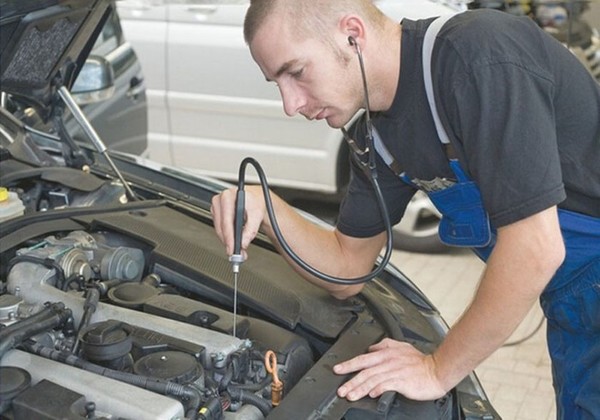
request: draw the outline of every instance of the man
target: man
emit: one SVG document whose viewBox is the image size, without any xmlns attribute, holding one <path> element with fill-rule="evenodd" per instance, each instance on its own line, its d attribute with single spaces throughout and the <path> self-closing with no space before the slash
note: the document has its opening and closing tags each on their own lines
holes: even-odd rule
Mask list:
<svg viewBox="0 0 600 420">
<path fill-rule="evenodd" d="M 548 320 L 548 332 L 559 418 L 591 418 L 600 416 L 600 87 L 570 52 L 527 19 L 495 11 L 471 11 L 454 16 L 443 26 L 435 42 L 432 63 L 434 101 L 441 121 L 436 127 L 427 98 L 421 61 L 424 34 L 432 20 L 394 22 L 386 17 L 368 0 L 253 0 L 246 16 L 244 34 L 253 57 L 268 81 L 278 83 L 286 115 L 301 114 L 311 120 L 325 120 L 331 127 L 342 128 L 366 103 L 358 54 L 362 52 L 370 109 L 376 131 L 395 162 L 390 166 L 377 154 L 378 179 L 393 223 L 398 223 L 416 187 L 424 188 L 450 222 L 444 232 L 450 242 L 475 247 L 487 264 L 473 301 L 433 354 L 423 354 L 409 344 L 386 339 L 370 348 L 368 353 L 334 366 L 336 374 L 358 373 L 338 389 L 338 396 L 352 400 L 393 390 L 418 401 L 442 397 L 508 338 L 539 298 Z M 385 241 L 385 227 L 368 178 L 355 163 L 348 192 L 342 204 L 336 230 L 328 231 L 310 224 L 272 193 L 278 224 L 291 247 L 305 262 L 335 277 L 352 278 L 369 273 Z M 260 228 L 276 242 L 259 187 L 246 188 L 246 212 L 241 249 L 246 249 Z M 228 190 L 213 199 L 214 229 L 232 255 L 235 191 Z M 291 262 L 306 279 L 327 289 L 334 296 L 342 300 L 361 291 L 362 285 L 331 284 L 310 276 Z M 437 128 L 446 131 L 451 148 L 443 147 Z M 360 144 L 369 132 L 361 124 L 357 139 Z M 450 188 L 431 188 L 441 181 Z"/>
</svg>

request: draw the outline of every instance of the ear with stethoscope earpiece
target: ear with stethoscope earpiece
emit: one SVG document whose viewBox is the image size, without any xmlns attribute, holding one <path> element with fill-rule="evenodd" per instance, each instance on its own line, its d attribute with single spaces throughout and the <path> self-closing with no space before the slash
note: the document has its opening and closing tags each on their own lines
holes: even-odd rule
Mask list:
<svg viewBox="0 0 600 420">
<path fill-rule="evenodd" d="M 353 46 L 358 54 L 359 51 L 359 47 L 358 44 L 353 36 L 348 36 L 347 40 L 348 40 L 349 45 Z"/>
</svg>

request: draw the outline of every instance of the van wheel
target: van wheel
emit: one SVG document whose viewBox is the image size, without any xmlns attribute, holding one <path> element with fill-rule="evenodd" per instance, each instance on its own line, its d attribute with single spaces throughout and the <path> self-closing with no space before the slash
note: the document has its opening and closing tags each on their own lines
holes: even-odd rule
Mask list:
<svg viewBox="0 0 600 420">
<path fill-rule="evenodd" d="M 441 219 L 441 215 L 429 199 L 426 194 L 419 191 L 414 195 L 409 204 L 401 221 L 393 229 L 393 244 L 396 249 L 412 252 L 429 253 L 439 253 L 448 251 L 449 247 L 441 242 L 438 233 L 438 226 Z"/>
</svg>

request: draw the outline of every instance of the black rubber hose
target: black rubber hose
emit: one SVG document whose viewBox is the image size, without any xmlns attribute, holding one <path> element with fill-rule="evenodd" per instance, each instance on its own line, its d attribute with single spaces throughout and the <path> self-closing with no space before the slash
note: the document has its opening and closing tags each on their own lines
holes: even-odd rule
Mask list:
<svg viewBox="0 0 600 420">
<path fill-rule="evenodd" d="M 230 383 L 229 388 L 234 388 L 236 389 L 250 391 L 255 392 L 260 390 L 268 386 L 272 383 L 272 379 L 271 376 L 266 376 L 262 381 L 258 383 L 248 384 L 231 384 Z"/>
<path fill-rule="evenodd" d="M 80 325 L 78 327 L 78 331 L 80 331 L 88 325 L 90 320 L 92 316 L 96 311 L 100 298 L 100 292 L 95 288 L 91 288 L 86 291 L 86 299 L 84 303 L 84 312 L 81 321 Z"/>
<path fill-rule="evenodd" d="M 53 268 L 56 272 L 58 278 L 56 287 L 62 290 L 65 280 L 65 276 L 64 271 L 60 265 L 54 260 L 50 258 L 43 258 L 30 255 L 18 255 L 11 259 L 7 265 L 6 271 L 7 275 L 8 275 L 13 267 L 17 264 L 23 262 L 28 262 L 33 263 L 40 264 L 48 268 Z"/>
<path fill-rule="evenodd" d="M 233 367 L 229 366 L 219 382 L 219 386 L 218 387 L 219 391 L 223 391 L 226 390 L 229 385 L 230 384 L 233 377 Z"/>
<path fill-rule="evenodd" d="M 178 384 L 173 382 L 160 379 L 146 377 L 127 372 L 122 372 L 106 368 L 84 360 L 72 354 L 59 351 L 34 343 L 25 345 L 25 348 L 29 351 L 40 356 L 67 364 L 96 374 L 126 383 L 164 395 L 175 397 L 183 403 L 185 407 L 187 417 L 195 419 L 201 402 L 201 397 L 199 391 L 192 387 Z"/>
<path fill-rule="evenodd" d="M 229 387 L 228 392 L 231 396 L 233 401 L 239 401 L 248 404 L 252 405 L 258 408 L 266 418 L 272 408 L 271 403 L 263 398 L 251 392 L 233 387 Z"/>
<path fill-rule="evenodd" d="M 100 293 L 98 289 L 94 288 L 91 288 L 86 291 L 86 299 L 84 303 L 84 312 L 80 324 L 77 329 L 77 333 L 75 343 L 73 344 L 72 351 L 73 354 L 77 354 L 80 341 L 81 341 L 81 334 L 83 329 L 88 326 L 92 316 L 96 311 L 99 301 L 100 297 Z"/>
<path fill-rule="evenodd" d="M 61 290 L 66 291 L 70 290 L 71 286 L 73 283 L 77 283 L 78 289 L 76 290 L 81 291 L 83 288 L 85 279 L 80 274 L 76 273 L 74 274 L 73 274 L 67 278 L 62 286 Z"/>
<path fill-rule="evenodd" d="M 62 326 L 72 315 L 71 310 L 65 308 L 64 304 L 59 302 L 50 304 L 40 312 L 25 319 L 17 322 L 1 330 L 0 331 L 0 358 L 2 358 L 7 351 L 14 348 L 33 336 L 42 332 L 47 331 Z"/>
<path fill-rule="evenodd" d="M 258 175 L 262 189 L 268 216 L 272 226 L 275 235 L 282 249 L 297 265 L 310 274 L 322 280 L 330 283 L 348 285 L 360 284 L 369 281 L 379 275 L 385 268 L 391 257 L 393 249 L 393 240 L 392 227 L 386 205 L 379 184 L 375 167 L 369 168 L 370 172 L 369 178 L 373 186 L 382 216 L 385 222 L 387 237 L 386 250 L 382 260 L 376 268 L 366 275 L 354 278 L 342 278 L 329 275 L 313 267 L 300 258 L 291 248 L 283 236 L 277 221 L 269 191 L 269 186 L 264 171 L 258 162 L 254 158 L 247 157 L 241 162 L 239 170 L 238 191 L 243 191 L 245 182 L 245 171 L 248 164 L 252 165 L 255 169 Z M 240 209 L 236 208 L 238 214 Z"/>
</svg>

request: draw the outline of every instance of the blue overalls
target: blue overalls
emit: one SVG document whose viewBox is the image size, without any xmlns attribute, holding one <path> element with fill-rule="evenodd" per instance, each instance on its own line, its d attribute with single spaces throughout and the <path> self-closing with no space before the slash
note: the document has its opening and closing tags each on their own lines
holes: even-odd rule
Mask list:
<svg viewBox="0 0 600 420">
<path fill-rule="evenodd" d="M 560 226 L 566 249 L 566 258 L 541 295 L 540 302 L 547 321 L 547 340 L 552 363 L 552 370 L 557 406 L 557 418 L 566 420 L 585 419 L 600 419 L 600 219 L 565 210 L 558 209 Z M 442 190 L 429 192 L 428 196 L 443 216 L 439 228 L 440 239 L 445 243 L 454 246 L 470 247 L 485 262 L 493 250 L 495 242 L 495 229 L 490 228 L 489 217 L 484 209 L 478 187 L 463 171 L 458 160 L 450 160 L 450 165 L 457 179 L 457 183 Z M 401 179 L 411 185 L 417 186 L 403 173 Z"/>
<path fill-rule="evenodd" d="M 556 394 L 557 419 L 600 419 L 600 219 L 565 210 L 559 208 L 558 213 L 560 225 L 566 249 L 566 258 L 540 297 L 541 306 L 547 319 L 547 340 L 552 363 L 553 382 Z M 449 164 L 456 177 L 456 184 L 432 183 L 444 188 L 431 188 L 426 193 L 443 216 L 439 231 L 441 240 L 450 245 L 471 247 L 481 259 L 487 260 L 495 243 L 495 230 L 491 228 L 488 215 L 484 208 L 478 186 L 470 179 L 456 159 L 449 159 Z M 426 91 L 439 138 L 442 144 L 449 144 L 448 136 L 440 121 L 433 95 L 431 75 L 431 54 L 437 32 L 451 15 L 436 19 L 430 26 L 425 36 L 423 51 L 423 62 Z M 391 164 L 394 159 L 384 147 L 379 135 L 375 133 L 375 149 L 391 169 L 398 166 Z M 404 173 L 398 173 L 402 180 L 414 186 L 420 187 Z"/>
</svg>

